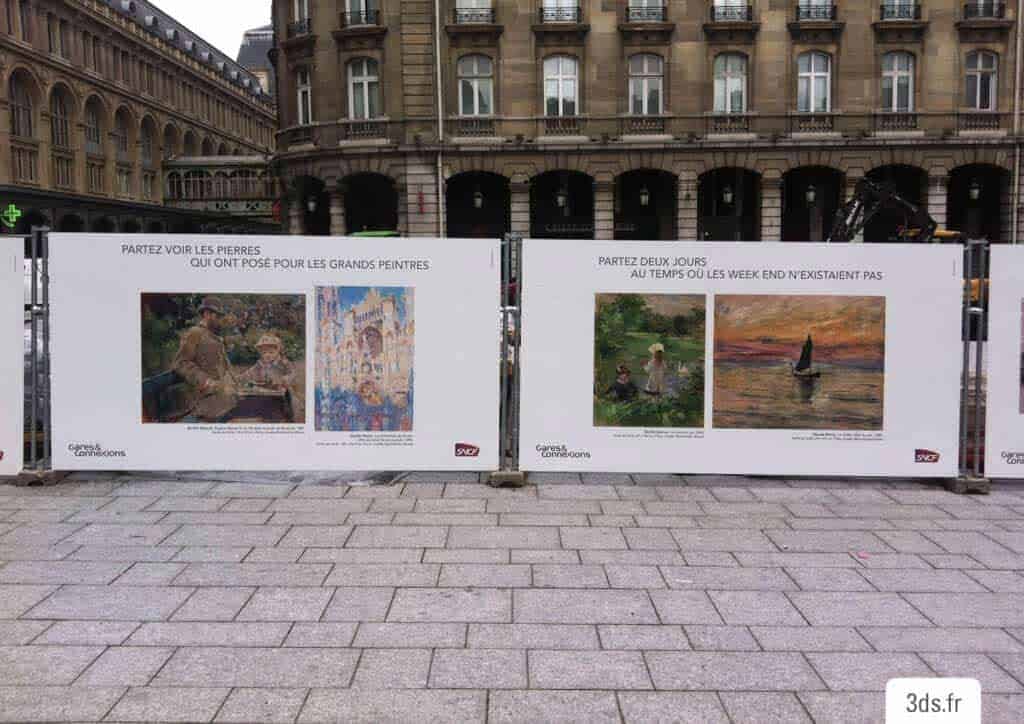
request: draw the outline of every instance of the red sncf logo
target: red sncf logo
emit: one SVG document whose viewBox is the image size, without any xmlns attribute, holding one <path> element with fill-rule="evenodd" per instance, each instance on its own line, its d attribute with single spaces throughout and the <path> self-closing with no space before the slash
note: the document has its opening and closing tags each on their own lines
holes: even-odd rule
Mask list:
<svg viewBox="0 0 1024 724">
<path fill-rule="evenodd" d="M 940 458 L 940 454 L 937 452 L 925 449 L 915 449 L 915 463 L 937 463 Z"/>
<path fill-rule="evenodd" d="M 478 446 L 466 443 L 455 443 L 455 457 L 478 457 L 480 450 Z"/>
</svg>

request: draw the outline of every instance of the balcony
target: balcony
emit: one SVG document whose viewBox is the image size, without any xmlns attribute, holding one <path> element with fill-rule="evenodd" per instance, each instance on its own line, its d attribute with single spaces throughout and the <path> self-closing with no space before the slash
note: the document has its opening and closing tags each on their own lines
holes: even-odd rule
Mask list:
<svg viewBox="0 0 1024 724">
<path fill-rule="evenodd" d="M 967 42 L 997 42 L 1005 38 L 1014 21 L 1006 18 L 1006 4 L 1002 2 L 995 2 L 991 0 L 980 0 L 964 5 L 962 17 L 956 24 L 961 40 Z"/>
<path fill-rule="evenodd" d="M 654 136 L 665 135 L 667 130 L 667 122 L 664 117 L 652 115 L 650 116 L 636 115 L 622 118 L 620 122 L 620 136 Z"/>
<path fill-rule="evenodd" d="M 577 136 L 582 133 L 583 125 L 581 119 L 575 116 L 557 116 L 543 118 L 543 134 L 547 136 Z"/>
<path fill-rule="evenodd" d="M 453 47 L 463 47 L 496 46 L 499 38 L 503 31 L 503 26 L 497 23 L 495 10 L 491 8 L 456 8 L 453 12 L 453 22 L 445 26 Z"/>
<path fill-rule="evenodd" d="M 668 21 L 668 8 L 664 5 L 658 6 L 631 6 L 626 8 L 623 17 L 623 21 L 617 25 L 626 45 L 647 45 L 655 43 L 667 44 L 671 39 L 676 24 Z"/>
<path fill-rule="evenodd" d="M 303 126 L 299 126 L 284 130 L 281 135 L 283 144 L 288 148 L 310 144 L 313 142 L 313 127 L 308 125 Z"/>
<path fill-rule="evenodd" d="M 820 112 L 808 113 L 800 112 L 790 116 L 790 125 L 789 132 L 792 134 L 830 134 L 835 132 L 835 114 L 828 112 Z"/>
<path fill-rule="evenodd" d="M 365 9 L 367 10 L 341 12 L 339 16 L 340 29 L 332 32 L 333 37 L 341 50 L 352 50 L 379 49 L 383 47 L 383 39 L 388 30 L 386 26 L 381 24 L 381 12 L 377 9 Z"/>
<path fill-rule="evenodd" d="M 356 142 L 369 140 L 378 141 L 388 140 L 388 121 L 385 119 L 361 119 L 347 121 L 343 123 L 345 140 Z"/>
<path fill-rule="evenodd" d="M 476 117 L 461 117 L 453 119 L 454 129 L 454 135 L 458 137 L 471 138 L 490 138 L 495 136 L 495 119 L 487 117 L 486 118 Z"/>
<path fill-rule="evenodd" d="M 289 39 L 311 34 L 312 30 L 312 18 L 309 17 L 287 24 L 287 32 L 286 37 Z"/>
<path fill-rule="evenodd" d="M 992 111 L 961 111 L 957 116 L 957 128 L 958 132 L 977 133 L 998 133 L 1007 131 L 1010 114 L 1000 113 Z"/>
<path fill-rule="evenodd" d="M 740 42 L 752 44 L 761 24 L 754 21 L 753 6 L 739 3 L 713 4 L 710 9 L 709 20 L 703 27 L 706 36 L 709 42 L 734 43 Z"/>
<path fill-rule="evenodd" d="M 746 113 L 715 113 L 706 118 L 705 135 L 709 136 L 716 135 L 751 134 L 752 116 Z"/>
<path fill-rule="evenodd" d="M 368 9 L 360 11 L 348 11 L 340 13 L 341 19 L 341 26 L 344 28 L 359 26 L 376 26 L 380 24 L 380 11 L 376 9 Z"/>
<path fill-rule="evenodd" d="M 312 17 L 307 17 L 288 24 L 286 28 L 286 36 L 282 44 L 284 51 L 289 58 L 295 59 L 311 57 L 316 41 L 316 36 L 312 34 Z"/>
<path fill-rule="evenodd" d="M 796 4 L 794 11 L 794 21 L 787 24 L 792 37 L 802 42 L 836 42 L 845 24 L 838 22 L 837 5 L 811 1 Z"/>
<path fill-rule="evenodd" d="M 905 111 L 882 111 L 874 114 L 874 133 L 897 133 L 916 132 L 918 129 L 918 118 L 916 113 Z"/>
<path fill-rule="evenodd" d="M 583 12 L 581 7 L 541 7 L 538 11 L 538 20 L 532 27 L 539 45 L 549 46 L 582 45 L 585 37 L 589 30 L 589 25 L 583 22 Z"/>
<path fill-rule="evenodd" d="M 667 8 L 663 6 L 638 6 L 634 7 L 630 6 L 625 10 L 625 23 L 660 23 L 667 22 Z"/>
<path fill-rule="evenodd" d="M 918 2 L 891 0 L 880 4 L 879 9 L 879 20 L 872 23 L 878 42 L 900 43 L 921 40 L 928 25 L 927 21 L 922 20 L 922 11 L 921 6 Z"/>
</svg>

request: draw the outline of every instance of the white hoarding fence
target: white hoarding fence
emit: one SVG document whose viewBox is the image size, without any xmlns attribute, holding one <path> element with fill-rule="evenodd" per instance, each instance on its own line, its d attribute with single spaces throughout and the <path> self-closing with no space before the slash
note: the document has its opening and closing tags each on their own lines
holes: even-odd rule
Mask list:
<svg viewBox="0 0 1024 724">
<path fill-rule="evenodd" d="M 30 431 L 30 458 L 27 465 L 34 470 L 43 460 L 40 447 L 45 451 L 45 442 L 37 441 L 35 413 L 40 409 L 35 403 L 35 391 L 40 378 L 33 355 L 29 383 L 31 407 L 26 409 L 24 396 L 23 339 L 27 321 L 30 328 L 34 348 L 43 307 L 38 300 L 39 291 L 36 274 L 32 274 L 32 282 L 26 284 L 24 250 L 27 246 L 31 252 L 29 265 L 33 271 L 38 268 L 39 232 L 35 230 L 30 237 L 16 236 L 0 237 L 0 436 L 0 476 L 12 476 L 22 472 L 25 431 Z M 29 424 L 26 428 L 24 412 L 30 412 Z"/>
</svg>

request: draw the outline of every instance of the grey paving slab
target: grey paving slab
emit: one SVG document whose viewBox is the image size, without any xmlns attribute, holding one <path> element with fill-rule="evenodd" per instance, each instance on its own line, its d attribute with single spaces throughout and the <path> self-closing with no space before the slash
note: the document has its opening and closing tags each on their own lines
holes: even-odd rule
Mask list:
<svg viewBox="0 0 1024 724">
<path fill-rule="evenodd" d="M 0 686 L 20 685 L 25 686 L 70 685 L 103 651 L 103 647 L 89 646 L 2 646 L 0 650 Z"/>
<path fill-rule="evenodd" d="M 615 693 L 607 691 L 494 691 L 489 698 L 489 711 L 488 722 L 495 724 L 535 724 L 540 721 L 555 724 L 570 724 L 580 722 L 591 722 L 595 724 L 616 724 L 622 721 Z"/>
<path fill-rule="evenodd" d="M 620 692 L 618 696 L 625 723 L 681 722 L 704 722 L 716 724 L 724 724 L 730 721 L 715 694 L 692 692 Z"/>
<path fill-rule="evenodd" d="M 960 571 L 951 569 L 943 570 L 912 569 L 861 570 L 861 575 L 880 591 L 917 592 L 984 592 L 986 589 Z"/>
<path fill-rule="evenodd" d="M 538 564 L 533 566 L 533 586 L 540 588 L 609 588 L 609 583 L 604 567 L 595 565 L 556 565 Z"/>
<path fill-rule="evenodd" d="M 754 568 L 703 566 L 662 566 L 661 571 L 670 588 L 677 589 L 708 590 L 755 590 L 776 591 L 797 590 L 797 585 L 781 568 Z"/>
<path fill-rule="evenodd" d="M 759 531 L 714 530 L 710 529 L 673 529 L 672 533 L 682 552 L 703 550 L 707 551 L 750 552 L 772 552 L 778 550 L 772 541 Z"/>
<path fill-rule="evenodd" d="M 884 697 L 876 693 L 838 693 L 800 692 L 798 696 L 815 722 L 822 724 L 877 724 L 884 721 Z"/>
<path fill-rule="evenodd" d="M 529 652 L 529 671 L 530 687 L 537 689 L 605 689 L 624 690 L 653 688 L 642 654 L 637 651 L 570 651 L 534 650 Z"/>
<path fill-rule="evenodd" d="M 118 561 L 137 562 L 164 562 L 169 561 L 183 549 L 173 546 L 153 546 L 133 545 L 119 546 L 97 545 L 87 545 L 78 547 L 68 556 L 66 560 L 95 561 L 107 561 L 114 562 Z M 0 558 L 4 552 L 0 550 Z"/>
<path fill-rule="evenodd" d="M 268 509 L 273 512 L 289 512 L 316 513 L 322 515 L 330 515 L 335 517 L 334 523 L 338 523 L 338 518 L 342 519 L 350 513 L 366 512 L 370 509 L 371 501 L 367 499 L 326 500 L 317 498 L 311 498 L 307 499 L 291 497 L 290 498 L 274 500 Z"/>
<path fill-rule="evenodd" d="M 868 582 L 858 569 L 838 568 L 791 568 L 786 570 L 787 575 L 795 581 L 801 590 L 808 591 L 873 591 L 877 589 Z"/>
<path fill-rule="evenodd" d="M 1019 720 L 1021 711 L 1024 711 L 1024 695 L 1012 695 L 991 694 L 982 697 L 982 720 L 986 722 L 1007 723 L 1011 724 Z"/>
<path fill-rule="evenodd" d="M 84 586 L 65 586 L 41 603 L 24 614 L 24 618 L 43 619 L 96 620 L 127 620 L 138 621 L 165 620 L 192 594 L 192 589 L 180 587 Z"/>
<path fill-rule="evenodd" d="M 586 590 L 553 590 L 519 589 L 514 592 L 515 623 L 651 624 L 660 622 L 649 598 L 645 592 L 622 590 L 592 591 Z"/>
<path fill-rule="evenodd" d="M 218 712 L 215 722 L 230 722 L 236 724 L 277 724 L 287 722 L 293 722 L 298 715 L 307 695 L 307 690 L 299 688 L 292 689 L 274 688 L 239 688 L 233 690 Z"/>
<path fill-rule="evenodd" d="M 856 552 L 860 551 L 871 552 L 891 552 L 892 550 L 885 542 L 871 532 L 840 530 L 798 531 L 770 530 L 765 533 L 781 549 L 793 552 Z"/>
<path fill-rule="evenodd" d="M 211 499 L 212 501 L 223 503 L 223 507 L 219 509 L 224 512 L 263 512 L 268 510 L 272 502 L 272 499 L 234 499 L 224 502 L 223 499 Z"/>
<path fill-rule="evenodd" d="M 602 625 L 597 627 L 601 643 L 601 648 L 613 650 L 687 650 L 691 648 L 689 639 L 680 625 L 624 625 Z M 566 648 L 550 645 L 549 648 Z"/>
<path fill-rule="evenodd" d="M 246 482 L 244 483 L 221 483 L 212 488 L 206 495 L 212 497 L 243 498 L 286 498 L 295 486 L 284 484 L 258 484 Z"/>
<path fill-rule="evenodd" d="M 362 653 L 352 684 L 352 688 L 383 689 L 422 689 L 426 687 L 431 666 L 432 651 L 428 649 L 402 648 L 404 649 L 368 649 Z"/>
<path fill-rule="evenodd" d="M 286 548 L 266 547 L 253 547 L 250 551 L 244 558 L 242 562 L 253 563 L 284 563 L 307 562 L 318 562 L 311 560 L 303 560 L 304 554 L 309 550 L 320 550 L 318 549 Z"/>
<path fill-rule="evenodd" d="M 451 529 L 447 544 L 448 548 L 490 548 L 511 549 L 515 548 L 538 549 L 560 549 L 559 529 L 547 526 L 460 526 Z"/>
<path fill-rule="evenodd" d="M 310 693 L 299 716 L 298 722 L 356 722 L 364 724 L 406 724 L 412 721 L 428 721 L 439 724 L 465 724 L 471 722 L 482 722 L 486 721 L 487 705 L 486 692 L 466 690 L 381 690 L 377 691 L 363 689 L 341 690 L 314 689 Z"/>
<path fill-rule="evenodd" d="M 418 548 L 348 548 L 326 547 L 311 547 L 302 552 L 299 561 L 304 563 L 327 562 L 355 564 L 412 563 L 420 563 L 424 556 L 424 549 Z M 439 552 L 439 549 L 426 549 L 427 554 Z M 426 560 L 427 563 L 439 561 Z M 266 549 L 280 551 L 281 549 Z"/>
<path fill-rule="evenodd" d="M 795 530 L 818 531 L 873 531 L 875 535 L 881 538 L 880 533 L 892 528 L 892 524 L 887 521 L 877 518 L 798 517 L 786 518 L 786 524 Z"/>
<path fill-rule="evenodd" d="M 333 594 L 333 589 L 327 588 L 295 587 L 261 587 L 253 595 L 237 616 L 238 621 L 318 621 L 322 615 Z"/>
<path fill-rule="evenodd" d="M 693 625 L 686 625 L 684 629 L 693 649 L 711 651 L 757 651 L 761 648 L 745 626 Z"/>
<path fill-rule="evenodd" d="M 433 661 L 430 667 L 430 688 L 455 689 L 521 689 L 527 687 L 527 655 L 525 651 L 506 649 L 438 649 L 434 654 Z"/>
<path fill-rule="evenodd" d="M 660 589 L 668 587 L 657 566 L 641 566 L 607 565 L 604 569 L 611 587 L 620 588 Z"/>
<path fill-rule="evenodd" d="M 576 549 L 597 549 L 602 550 L 623 549 L 627 548 L 626 540 L 618 527 L 560 527 L 559 531 L 563 548 Z"/>
<path fill-rule="evenodd" d="M 463 623 L 360 623 L 352 646 L 367 648 L 396 648 L 400 647 L 423 648 L 461 648 L 466 645 L 467 625 Z"/>
<path fill-rule="evenodd" d="M 400 513 L 396 514 L 393 521 L 395 525 L 442 526 L 461 526 L 465 525 L 480 526 L 498 525 L 498 514 L 474 513 L 460 513 L 444 512 L 442 513 Z"/>
<path fill-rule="evenodd" d="M 189 524 L 180 526 L 175 532 L 163 541 L 165 545 L 198 546 L 236 546 L 240 545 L 259 546 L 274 546 L 288 531 L 288 526 L 261 525 Z"/>
<path fill-rule="evenodd" d="M 415 500 L 413 511 L 419 513 L 484 513 L 486 509 L 486 500 L 482 499 L 425 498 L 420 497 Z"/>
<path fill-rule="evenodd" d="M 174 621 L 232 621 L 254 592 L 256 587 L 225 587 L 210 586 L 199 589 L 176 611 L 172 617 Z"/>
<path fill-rule="evenodd" d="M 125 692 L 125 687 L 25 686 L 1 686 L 0 691 L 0 721 L 17 723 L 67 721 L 99 721 Z"/>
<path fill-rule="evenodd" d="M 135 496 L 152 497 L 175 496 L 198 497 L 202 496 L 214 487 L 214 483 L 208 482 L 151 481 L 130 481 L 116 488 L 116 496 Z"/>
<path fill-rule="evenodd" d="M 178 497 L 161 497 L 153 500 L 143 508 L 147 511 L 182 512 L 213 512 L 222 509 L 228 510 L 227 505 L 231 502 L 222 498 L 177 496 Z M 265 508 L 266 501 L 260 501 Z"/>
<path fill-rule="evenodd" d="M 787 569 L 803 567 L 823 568 L 828 567 L 848 568 L 853 567 L 861 567 L 859 562 L 853 557 L 847 553 L 798 553 L 782 552 L 776 553 L 736 552 L 735 557 L 741 566 L 750 567 L 783 567 Z"/>
<path fill-rule="evenodd" d="M 735 567 L 739 566 L 739 562 L 732 554 L 725 552 L 697 551 L 686 552 L 684 559 L 687 566 L 730 567 Z"/>
<path fill-rule="evenodd" d="M 304 564 L 242 563 L 238 564 L 226 563 L 189 563 L 186 568 L 175 580 L 175 585 L 193 586 L 321 586 L 331 570 L 330 564 Z"/>
<path fill-rule="evenodd" d="M 196 647 L 178 649 L 153 681 L 153 685 L 195 687 L 199 686 L 256 687 L 341 687 L 349 685 L 358 659 L 358 652 L 350 649 L 264 648 L 216 648 Z"/>
<path fill-rule="evenodd" d="M 579 486 L 571 485 L 549 486 L 541 486 L 537 488 L 537 496 L 541 499 L 604 500 L 614 500 L 619 498 L 614 484 L 588 484 Z"/>
<path fill-rule="evenodd" d="M 379 548 L 396 547 L 400 548 L 421 547 L 443 547 L 448 534 L 448 528 L 441 526 L 357 526 L 347 541 L 348 547 Z"/>
<path fill-rule="evenodd" d="M 786 691 L 823 689 L 824 685 L 802 656 L 794 653 L 733 652 L 647 652 L 645 657 L 655 685 L 659 690 L 741 690 Z"/>
<path fill-rule="evenodd" d="M 586 500 L 541 500 L 525 497 L 493 496 L 487 500 L 487 505 L 486 509 L 488 513 L 511 514 L 551 515 L 574 515 L 601 514 L 601 502 Z"/>
<path fill-rule="evenodd" d="M 678 545 L 669 530 L 661 528 L 626 528 L 622 531 L 631 550 L 661 550 L 674 551 L 678 550 Z M 674 521 L 672 527 L 677 527 L 678 521 Z"/>
<path fill-rule="evenodd" d="M 397 589 L 394 600 L 388 614 L 388 621 L 403 622 L 511 622 L 511 592 L 507 590 L 493 589 Z"/>
<path fill-rule="evenodd" d="M 878 553 L 858 552 L 852 556 L 862 566 L 866 568 L 883 569 L 911 569 L 915 568 L 928 570 L 932 568 L 919 555 L 896 553 Z"/>
<path fill-rule="evenodd" d="M 170 585 L 174 580 L 185 568 L 187 564 L 183 563 L 164 563 L 136 562 L 130 568 L 117 578 L 113 583 L 117 585 L 145 586 L 150 585 Z"/>
<path fill-rule="evenodd" d="M 751 633 L 765 650 L 774 651 L 803 651 L 854 652 L 871 650 L 871 646 L 854 628 L 829 626 L 752 626 Z"/>
<path fill-rule="evenodd" d="M 182 647 L 187 646 L 264 647 L 280 645 L 289 631 L 290 623 L 189 622 L 144 623 L 129 638 L 125 644 L 136 647 L 155 646 Z"/>
<path fill-rule="evenodd" d="M 57 586 L 11 584 L 0 584 L 0 619 L 14 619 L 19 617 L 34 606 L 57 590 Z"/>
<path fill-rule="evenodd" d="M 27 644 L 45 631 L 51 626 L 50 622 L 44 621 L 0 621 L 0 646 L 14 646 Z M 79 643 L 57 641 L 53 643 Z"/>
<path fill-rule="evenodd" d="M 587 551 L 557 549 L 553 550 L 537 549 L 512 549 L 508 551 L 510 562 L 516 564 L 544 564 L 573 565 L 581 563 L 581 554 L 587 553 Z"/>
<path fill-rule="evenodd" d="M 683 565 L 685 562 L 682 554 L 675 550 L 579 550 L 578 555 L 578 560 L 585 564 L 649 565 Z M 565 551 L 565 554 L 577 555 L 575 551 Z"/>
<path fill-rule="evenodd" d="M 108 645 L 115 646 L 123 643 L 141 624 L 130 621 L 58 621 L 48 628 L 42 635 L 35 639 L 34 644 L 63 645 Z M 42 622 L 22 622 L 29 625 L 46 625 Z"/>
<path fill-rule="evenodd" d="M 77 531 L 87 527 L 83 524 L 51 523 L 47 524 L 24 524 L 0 536 L 0 546 L 43 546 L 52 545 L 68 538 Z"/>
<path fill-rule="evenodd" d="M 723 623 L 722 619 L 706 593 L 702 591 L 651 591 L 650 596 L 657 611 L 660 622 L 675 624 L 708 624 L 717 625 Z"/>
<path fill-rule="evenodd" d="M 1004 593 L 1024 593 L 1024 576 L 1015 571 L 968 570 L 964 573 L 990 591 Z"/>
<path fill-rule="evenodd" d="M 353 622 L 340 622 L 306 623 L 299 622 L 293 625 L 284 644 L 286 646 L 309 647 L 347 647 L 351 645 L 358 625 Z"/>
<path fill-rule="evenodd" d="M 175 512 L 169 513 L 159 522 L 169 524 L 235 525 L 261 525 L 268 522 L 271 516 L 271 512 L 232 512 L 222 511 L 220 512 Z"/>
<path fill-rule="evenodd" d="M 448 549 L 428 548 L 423 550 L 422 559 L 423 563 L 480 564 L 505 564 L 510 562 L 510 552 L 505 549 Z M 527 561 L 512 561 L 521 563 Z"/>
<path fill-rule="evenodd" d="M 185 688 L 144 687 L 130 689 L 111 711 L 107 720 L 129 722 L 182 722 L 211 721 L 230 691 L 226 688 L 193 687 Z"/>
<path fill-rule="evenodd" d="M 920 653 L 919 655 L 937 675 L 944 677 L 965 677 L 977 679 L 981 685 L 982 691 L 988 693 L 1019 693 L 1024 691 L 1022 685 L 985 655 L 973 653 Z"/>
<path fill-rule="evenodd" d="M 601 648 L 601 643 L 605 643 L 605 648 L 634 648 L 632 647 L 608 646 L 604 638 L 599 642 L 595 627 L 587 625 L 566 624 L 469 624 L 467 646 L 471 648 L 502 649 L 535 649 L 546 648 L 563 650 L 596 649 Z M 641 628 L 658 628 L 656 627 L 637 627 Z"/>
<path fill-rule="evenodd" d="M 888 531 L 882 530 L 874 533 L 894 550 L 901 553 L 924 554 L 943 554 L 943 549 L 917 531 L 903 530 Z"/>
<path fill-rule="evenodd" d="M 442 587 L 492 587 L 497 588 L 530 587 L 532 578 L 531 567 L 525 564 L 511 565 L 471 564 L 446 564 L 442 566 L 438 585 Z"/>
<path fill-rule="evenodd" d="M 1024 594 L 978 593 L 911 593 L 904 595 L 906 599 L 938 626 L 1024 626 Z"/>
<path fill-rule="evenodd" d="M 931 622 L 899 595 L 892 593 L 847 592 L 842 593 L 826 592 L 794 592 L 787 595 L 812 626 L 900 625 L 913 626 L 927 625 Z"/>
<path fill-rule="evenodd" d="M 712 591 L 708 593 L 725 624 L 736 625 L 799 625 L 807 622 L 782 593 L 771 591 Z"/>
<path fill-rule="evenodd" d="M 115 646 L 107 648 L 78 678 L 74 684 L 84 686 L 145 686 L 169 658 L 173 652 L 173 648 Z"/>
<path fill-rule="evenodd" d="M 811 721 L 800 701 L 791 693 L 729 692 L 722 692 L 720 696 L 731 721 L 735 724 L 794 724 Z"/>
<path fill-rule="evenodd" d="M 394 589 L 389 587 L 377 588 L 368 587 L 362 588 L 337 587 L 331 601 L 323 615 L 323 621 L 383 621 L 386 615 L 394 595 Z"/>
<path fill-rule="evenodd" d="M 1019 682 L 1024 683 L 1024 655 L 1019 654 L 993 653 L 990 658 L 1000 665 L 1006 671 L 1016 678 Z"/>
<path fill-rule="evenodd" d="M 351 526 L 294 525 L 279 542 L 278 546 L 289 547 L 293 546 L 302 547 L 343 547 L 353 529 Z"/>
<path fill-rule="evenodd" d="M 355 586 L 436 586 L 440 574 L 441 566 L 437 564 L 336 564 L 323 585 Z"/>
<path fill-rule="evenodd" d="M 893 678 L 908 677 L 929 677 L 933 675 L 931 669 L 916 655 L 904 653 L 808 653 L 807 657 L 815 669 L 832 691 L 884 691 L 888 680 Z"/>
<path fill-rule="evenodd" d="M 189 546 L 182 548 L 173 558 L 173 562 L 240 562 L 250 554 L 253 548 L 248 546 Z"/>
</svg>

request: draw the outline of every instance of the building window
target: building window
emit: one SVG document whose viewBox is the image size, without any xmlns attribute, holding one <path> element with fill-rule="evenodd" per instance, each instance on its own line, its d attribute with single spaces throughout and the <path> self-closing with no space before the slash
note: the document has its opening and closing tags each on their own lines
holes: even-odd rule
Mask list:
<svg viewBox="0 0 1024 724">
<path fill-rule="evenodd" d="M 67 101 L 63 92 L 59 90 L 54 90 L 51 100 L 51 138 L 53 146 L 57 148 L 70 149 L 70 124 Z"/>
<path fill-rule="evenodd" d="M 298 125 L 308 125 L 312 123 L 311 87 L 310 76 L 308 69 L 299 69 L 296 73 L 297 101 L 298 105 L 297 116 L 297 121 Z"/>
<path fill-rule="evenodd" d="M 103 59 L 103 49 L 102 42 L 99 37 L 93 35 L 92 42 L 93 68 L 97 73 L 102 73 L 104 68 Z"/>
<path fill-rule="evenodd" d="M 545 116 L 577 116 L 579 104 L 578 87 L 578 62 L 576 58 L 570 56 L 556 55 L 544 59 L 544 78 Z"/>
<path fill-rule="evenodd" d="M 105 165 L 101 162 L 91 162 L 87 164 L 87 187 L 89 192 L 97 194 L 102 194 L 105 190 Z"/>
<path fill-rule="evenodd" d="M 309 8 L 309 0 L 294 0 L 294 21 L 303 21 L 309 19 L 310 15 Z"/>
<path fill-rule="evenodd" d="M 459 102 L 460 114 L 464 116 L 485 116 L 493 114 L 493 65 L 491 59 L 482 55 L 469 55 L 460 59 L 457 66 L 459 81 Z"/>
<path fill-rule="evenodd" d="M 969 110 L 992 111 L 996 110 L 998 60 L 994 53 L 986 51 L 975 51 L 967 54 L 966 61 L 966 84 L 965 105 Z"/>
<path fill-rule="evenodd" d="M 26 42 L 32 42 L 32 30 L 33 24 L 31 7 L 28 0 L 20 0 L 19 5 L 19 18 L 21 34 L 21 39 Z"/>
<path fill-rule="evenodd" d="M 363 120 L 376 118 L 381 114 L 380 101 L 379 69 L 377 60 L 366 58 L 361 58 L 352 61 L 349 65 L 349 102 L 350 118 L 356 120 Z"/>
<path fill-rule="evenodd" d="M 884 0 L 880 7 L 881 14 L 880 16 L 882 20 L 888 20 L 892 19 L 903 20 L 919 19 L 920 12 L 918 0 Z"/>
<path fill-rule="evenodd" d="M 117 195 L 126 198 L 131 196 L 131 186 L 132 174 L 130 169 L 119 167 L 116 172 L 117 188 Z"/>
<path fill-rule="evenodd" d="M 153 165 L 154 153 L 154 138 L 152 130 L 146 125 L 144 125 L 141 132 L 140 147 L 140 154 L 144 166 L 150 167 Z"/>
<path fill-rule="evenodd" d="M 55 154 L 53 157 L 53 182 L 56 187 L 69 189 L 73 187 L 74 182 L 73 175 L 73 158 L 62 154 Z"/>
<path fill-rule="evenodd" d="M 377 25 L 379 20 L 379 12 L 376 0 L 347 0 L 346 25 Z"/>
<path fill-rule="evenodd" d="M 800 0 L 797 6 L 798 20 L 835 20 L 835 11 L 831 0 Z"/>
<path fill-rule="evenodd" d="M 123 83 L 130 84 L 131 75 L 130 70 L 130 57 L 128 51 L 121 51 L 121 79 Z"/>
<path fill-rule="evenodd" d="M 455 21 L 459 24 L 475 24 L 473 23 L 485 24 L 494 22 L 494 11 L 492 5 L 492 0 L 456 0 Z"/>
<path fill-rule="evenodd" d="M 14 35 L 15 29 L 14 23 L 13 6 L 14 0 L 4 0 L 5 10 L 6 33 L 10 35 Z"/>
<path fill-rule="evenodd" d="M 883 111 L 900 112 L 909 112 L 914 110 L 914 56 L 907 52 L 897 51 L 884 54 L 882 61 L 881 98 Z"/>
<path fill-rule="evenodd" d="M 13 76 L 10 82 L 9 91 L 11 114 L 11 131 L 12 135 L 19 138 L 28 139 L 34 138 L 33 117 L 33 110 L 31 97 L 25 84 L 19 76 Z"/>
<path fill-rule="evenodd" d="M 663 62 L 661 57 L 653 54 L 637 54 L 629 58 L 629 86 L 630 112 L 634 115 L 661 115 L 663 107 Z"/>
<path fill-rule="evenodd" d="M 719 113 L 743 113 L 747 111 L 747 59 L 745 55 L 737 53 L 721 53 L 714 60 L 714 112 Z"/>
<path fill-rule="evenodd" d="M 52 14 L 47 14 L 47 29 L 49 52 L 55 55 L 59 53 L 59 45 L 58 24 L 56 16 Z"/>
<path fill-rule="evenodd" d="M 115 119 L 115 126 L 114 135 L 116 151 L 118 159 L 123 161 L 128 159 L 129 138 L 128 123 L 126 116 L 122 113 L 118 113 Z"/>
<path fill-rule="evenodd" d="M 86 106 L 84 122 L 84 131 L 86 144 L 86 152 L 99 155 L 103 152 L 101 140 L 101 123 L 100 112 L 95 104 L 90 104 Z"/>
<path fill-rule="evenodd" d="M 799 55 L 798 60 L 798 112 L 826 113 L 831 111 L 831 59 L 828 54 L 818 51 L 812 51 Z"/>
<path fill-rule="evenodd" d="M 561 22 L 576 23 L 581 22 L 581 10 L 578 4 L 578 0 L 543 0 L 541 11 L 541 21 L 546 23 L 551 22 Z"/>
<path fill-rule="evenodd" d="M 142 173 L 142 198 L 146 201 L 154 201 L 155 185 L 155 174 L 151 173 Z"/>
<path fill-rule="evenodd" d="M 71 59 L 71 36 L 69 22 L 63 19 L 59 21 L 59 28 L 60 56 L 66 59 Z"/>
</svg>

